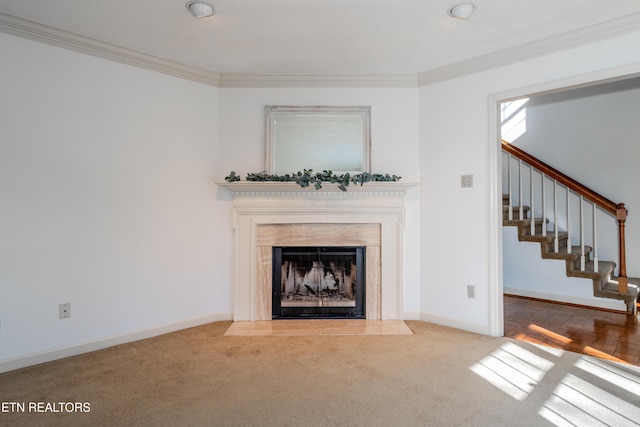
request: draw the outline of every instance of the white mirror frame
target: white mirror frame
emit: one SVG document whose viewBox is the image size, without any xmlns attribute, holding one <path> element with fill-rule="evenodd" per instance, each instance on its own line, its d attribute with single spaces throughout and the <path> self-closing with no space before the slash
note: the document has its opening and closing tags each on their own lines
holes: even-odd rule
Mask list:
<svg viewBox="0 0 640 427">
<path fill-rule="evenodd" d="M 337 174 L 370 172 L 370 106 L 340 107 L 318 106 L 287 106 L 267 105 L 265 109 L 266 127 L 266 173 L 280 175 L 310 169 L 319 172 L 323 170 L 330 170 Z M 343 153 L 351 153 L 351 160 L 347 161 L 344 156 L 339 157 L 334 154 L 337 150 Z"/>
</svg>

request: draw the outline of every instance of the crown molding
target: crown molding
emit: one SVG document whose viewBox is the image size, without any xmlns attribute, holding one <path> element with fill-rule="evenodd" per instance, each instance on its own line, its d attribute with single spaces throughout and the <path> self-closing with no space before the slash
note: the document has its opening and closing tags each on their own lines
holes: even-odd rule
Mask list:
<svg viewBox="0 0 640 427">
<path fill-rule="evenodd" d="M 217 87 L 237 88 L 284 87 L 418 87 L 417 75 L 405 75 L 311 74 L 276 73 L 272 74 L 246 73 L 234 73 L 218 74 L 168 60 L 50 26 L 10 15 L 0 12 L 0 31 L 9 34 L 58 47 L 110 60 Z"/>
<path fill-rule="evenodd" d="M 415 74 L 393 75 L 359 74 L 233 73 L 215 73 L 168 60 L 43 24 L 6 14 L 0 12 L 0 31 L 9 34 L 86 54 L 216 87 L 229 88 L 272 88 L 295 87 L 317 87 L 321 88 L 360 87 L 414 88 L 479 72 L 529 59 L 640 30 L 640 12 L 620 18 L 607 21 L 577 30 L 484 55 Z"/>
<path fill-rule="evenodd" d="M 371 87 L 416 88 L 418 84 L 417 75 L 385 75 L 363 74 L 306 74 L 284 73 L 263 74 L 257 73 L 226 73 L 220 75 L 219 87 L 226 88 L 271 88 L 294 87 L 319 87 L 323 88 L 332 87 Z"/>
<path fill-rule="evenodd" d="M 210 72 L 119 46 L 81 35 L 3 13 L 0 13 L 0 31 L 9 34 L 58 47 L 129 65 L 154 71 L 173 76 L 217 87 L 220 79 L 219 74 Z"/>
<path fill-rule="evenodd" d="M 591 43 L 619 36 L 640 30 L 640 13 L 635 13 L 624 17 L 607 21 L 559 35 L 538 40 L 511 48 L 473 58 L 430 70 L 418 73 L 418 86 L 425 86 L 432 83 L 443 81 L 503 66 Z"/>
</svg>

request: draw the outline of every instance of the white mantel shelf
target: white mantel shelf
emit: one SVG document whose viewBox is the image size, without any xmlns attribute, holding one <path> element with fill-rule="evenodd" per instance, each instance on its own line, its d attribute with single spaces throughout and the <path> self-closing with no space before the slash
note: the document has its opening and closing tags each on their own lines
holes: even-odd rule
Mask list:
<svg viewBox="0 0 640 427">
<path fill-rule="evenodd" d="M 374 196 L 404 196 L 407 190 L 420 185 L 419 183 L 404 182 L 398 181 L 369 182 L 362 185 L 356 184 L 351 184 L 346 187 L 348 191 L 341 191 L 336 185 L 329 182 L 323 183 L 322 188 L 317 191 L 313 185 L 303 188 L 294 182 L 242 181 L 234 182 L 218 182 L 217 185 L 227 188 L 235 197 L 259 197 L 263 196 L 286 197 L 323 198 L 358 198 Z"/>
</svg>

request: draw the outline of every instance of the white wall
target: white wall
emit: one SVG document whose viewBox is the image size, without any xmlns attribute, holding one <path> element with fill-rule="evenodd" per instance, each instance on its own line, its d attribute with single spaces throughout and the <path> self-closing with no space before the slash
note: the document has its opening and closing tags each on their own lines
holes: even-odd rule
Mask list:
<svg viewBox="0 0 640 427">
<path fill-rule="evenodd" d="M 471 75 L 425 86 L 420 89 L 421 192 L 421 257 L 422 275 L 421 306 L 423 319 L 482 332 L 501 333 L 501 319 L 495 315 L 500 310 L 501 270 L 501 219 L 498 213 L 500 201 L 498 131 L 497 104 L 499 100 L 610 77 L 640 71 L 640 33 L 634 33 Z M 464 174 L 474 174 L 474 188 L 460 188 L 460 177 Z M 468 283 L 476 286 L 476 299 L 469 299 L 465 296 Z"/>
<path fill-rule="evenodd" d="M 236 172 L 242 172 L 242 178 L 248 172 L 258 172 L 265 169 L 265 105 L 297 105 L 308 106 L 321 105 L 344 106 L 371 106 L 371 154 L 372 172 L 401 174 L 404 180 L 415 182 L 419 180 L 419 167 L 415 154 L 418 150 L 418 90 L 413 88 L 224 88 L 220 90 L 221 104 L 221 126 L 222 156 L 228 166 L 228 172 L 235 168 Z"/>
<path fill-rule="evenodd" d="M 546 162 L 615 202 L 624 202 L 630 212 L 626 225 L 627 274 L 631 277 L 640 277 L 640 212 L 640 195 L 631 183 L 640 182 L 640 173 L 636 162 L 640 157 L 640 79 L 630 79 L 560 92 L 533 96 L 526 104 L 526 132 L 512 143 Z M 593 297 L 591 280 L 565 278 L 563 274 L 553 279 L 549 271 L 558 267 L 549 265 L 558 263 L 563 270 L 565 263 L 545 261 L 539 268 L 532 269 L 532 263 L 538 265 L 537 260 L 531 260 L 519 253 L 523 249 L 515 234 L 507 234 L 505 229 L 504 241 L 505 257 L 504 282 L 511 292 L 537 293 L 541 297 L 553 295 L 560 296 L 575 296 L 585 303 L 612 308 L 611 303 L 616 302 L 615 308 L 625 309 L 624 303 L 612 300 Z M 602 213 L 598 218 L 598 259 L 618 262 L 618 247 L 617 222 L 614 216 Z M 574 244 L 579 241 L 579 215 L 576 207 L 572 224 L 572 233 Z M 587 225 L 587 244 L 592 245 L 590 225 Z M 566 213 L 561 203 L 558 214 L 562 219 Z M 553 217 L 553 207 L 549 203 L 547 216 Z M 566 230 L 566 220 L 560 225 Z M 586 209 L 588 218 L 591 214 L 590 209 Z"/>
<path fill-rule="evenodd" d="M 265 169 L 264 134 L 265 130 L 264 105 L 292 105 L 371 106 L 371 154 L 372 172 L 402 175 L 402 181 L 419 182 L 418 140 L 418 90 L 411 88 L 240 88 L 225 88 L 220 90 L 221 104 L 220 136 L 222 149 L 221 156 L 224 160 L 223 173 L 218 176 L 218 180 L 223 180 L 224 176 L 234 169 L 243 179 L 248 172 L 259 172 Z M 403 312 L 404 318 L 417 318 L 420 310 L 419 219 L 419 189 L 409 190 L 406 200 L 406 224 L 404 236 Z M 300 165 L 301 171 L 306 165 Z"/>
<path fill-rule="evenodd" d="M 0 369 L 14 367 L 12 360 L 84 344 L 153 333 L 231 316 L 231 202 L 227 192 L 212 185 L 232 170 L 243 174 L 264 169 L 264 105 L 372 105 L 372 171 L 401 174 L 406 181 L 420 181 L 423 185 L 407 195 L 403 307 L 404 317 L 425 319 L 481 332 L 491 332 L 492 296 L 501 285 L 500 258 L 499 184 L 497 119 L 493 130 L 490 117 L 497 100 L 627 72 L 640 72 L 640 32 L 500 68 L 415 89 L 218 89 L 0 34 L 3 65 L 0 69 L 0 293 Z M 58 321 L 58 303 L 72 303 L 72 318 Z M 461 174 L 474 174 L 474 188 L 460 189 Z M 467 284 L 476 285 L 476 299 L 465 298 Z"/>
<path fill-rule="evenodd" d="M 126 335 L 159 329 L 168 330 L 231 316 L 231 237 L 227 204 L 217 201 L 213 180 L 219 173 L 219 89 L 1 34 L 0 47 L 3 56 L 0 71 L 0 319 L 0 365 L 10 368 L 12 359 Z M 58 320 L 58 304 L 71 302 L 71 319 Z"/>
</svg>

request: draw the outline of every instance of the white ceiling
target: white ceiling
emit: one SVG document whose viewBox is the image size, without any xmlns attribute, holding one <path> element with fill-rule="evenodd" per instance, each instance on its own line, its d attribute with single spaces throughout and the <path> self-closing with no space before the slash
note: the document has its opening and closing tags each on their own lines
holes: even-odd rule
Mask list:
<svg viewBox="0 0 640 427">
<path fill-rule="evenodd" d="M 0 31 L 60 44 L 60 40 L 73 41 L 66 47 L 99 46 L 95 54 L 110 50 L 125 56 L 132 53 L 146 54 L 147 60 L 157 59 L 218 75 L 241 73 L 259 74 L 368 75 L 415 75 L 468 69 L 506 62 L 564 47 L 640 29 L 640 0 L 473 0 L 477 11 L 469 21 L 451 18 L 446 13 L 456 0 L 210 0 L 218 12 L 214 17 L 194 19 L 185 6 L 186 0 L 0 0 Z"/>
</svg>

